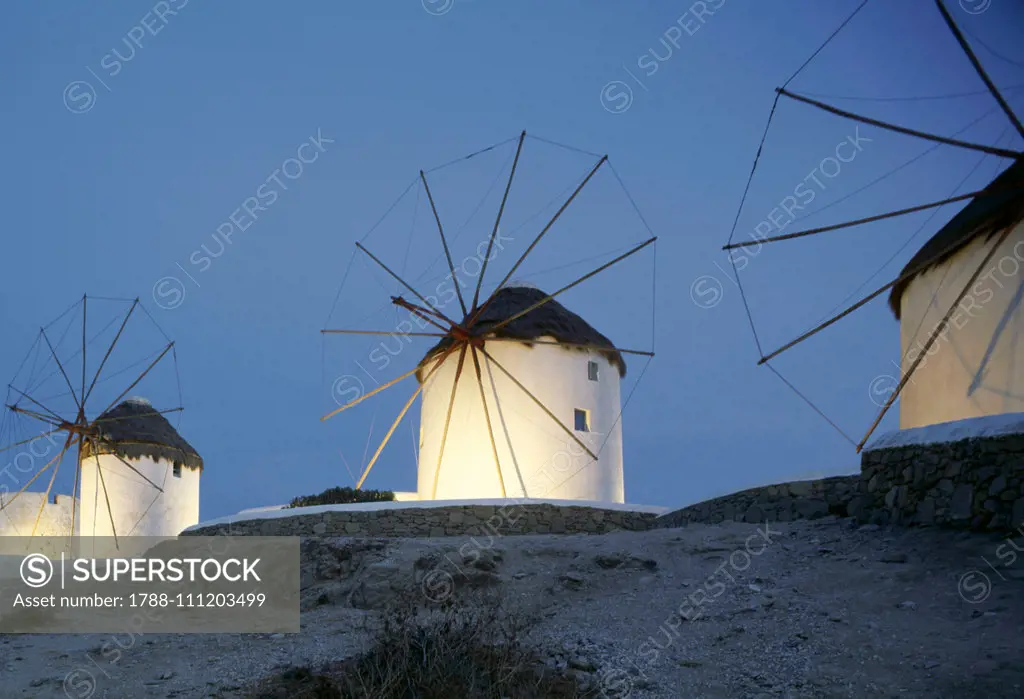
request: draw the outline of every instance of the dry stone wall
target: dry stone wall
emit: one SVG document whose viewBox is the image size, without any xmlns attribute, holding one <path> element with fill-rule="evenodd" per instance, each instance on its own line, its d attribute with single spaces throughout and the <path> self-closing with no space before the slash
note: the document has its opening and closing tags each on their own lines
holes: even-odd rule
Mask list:
<svg viewBox="0 0 1024 699">
<path fill-rule="evenodd" d="M 761 523 L 768 521 L 790 521 L 798 519 L 814 519 L 828 515 L 847 516 L 847 505 L 858 494 L 860 475 L 834 477 L 813 481 L 798 481 L 754 488 L 695 504 L 660 517 L 657 522 L 657 527 L 678 527 L 693 523 L 714 523 L 730 520 L 742 522 Z"/>
<path fill-rule="evenodd" d="M 560 533 L 565 534 L 598 533 L 621 530 L 643 531 L 652 528 L 657 514 L 598 508 L 541 504 L 509 504 L 504 506 L 483 506 L 419 507 L 355 511 L 332 511 L 304 515 L 299 507 L 295 516 L 255 519 L 189 530 L 185 534 L 206 536 L 219 534 L 273 536 L 316 536 L 437 537 L 463 535 L 511 535 Z"/>
<path fill-rule="evenodd" d="M 878 524 L 935 525 L 1001 530 L 1024 526 L 1024 433 L 938 443 L 900 446 L 863 452 L 861 474 L 764 486 L 705 501 L 664 515 L 590 507 L 544 504 L 413 507 L 364 511 L 333 511 L 310 514 L 296 508 L 294 516 L 247 520 L 224 525 L 213 525 L 189 531 L 190 535 L 339 536 L 434 537 L 467 535 L 574 534 L 687 526 L 691 523 L 714 523 L 730 520 L 755 523 L 809 519 L 832 515 Z"/>
<path fill-rule="evenodd" d="M 866 452 L 862 459 L 861 492 L 856 508 L 860 518 L 871 522 L 910 525 L 946 525 L 979 529 L 1011 529 L 1024 524 L 1024 434 L 1008 435 L 925 445 L 903 446 Z"/>
<path fill-rule="evenodd" d="M 812 519 L 828 515 L 849 516 L 867 524 L 937 525 L 977 529 L 1008 530 L 1024 525 L 1024 434 L 1011 434 L 928 444 L 915 444 L 863 451 L 860 475 L 835 477 L 814 481 L 791 482 L 747 490 L 693 505 L 660 517 L 657 527 L 677 527 L 696 522 L 713 523 L 728 520 L 755 522 Z"/>
</svg>

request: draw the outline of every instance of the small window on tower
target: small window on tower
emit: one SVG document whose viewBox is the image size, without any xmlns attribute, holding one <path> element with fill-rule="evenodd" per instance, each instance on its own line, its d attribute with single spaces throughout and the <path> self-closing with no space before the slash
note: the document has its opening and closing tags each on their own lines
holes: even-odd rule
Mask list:
<svg viewBox="0 0 1024 699">
<path fill-rule="evenodd" d="M 589 411 L 582 409 L 574 409 L 575 426 L 575 430 L 582 432 L 590 432 L 590 426 Z"/>
<path fill-rule="evenodd" d="M 181 478 L 181 465 L 177 463 L 173 465 L 172 473 L 173 477 L 177 478 Z"/>
<path fill-rule="evenodd" d="M 593 361 L 588 361 L 588 377 L 590 381 L 595 381 L 595 382 L 599 380 L 599 365 Z"/>
</svg>

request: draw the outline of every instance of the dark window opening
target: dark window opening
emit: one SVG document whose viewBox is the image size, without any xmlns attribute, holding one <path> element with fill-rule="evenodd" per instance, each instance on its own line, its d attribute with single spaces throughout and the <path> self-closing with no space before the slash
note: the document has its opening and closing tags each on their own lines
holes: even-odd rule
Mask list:
<svg viewBox="0 0 1024 699">
<path fill-rule="evenodd" d="M 589 432 L 590 428 L 589 411 L 582 409 L 574 409 L 575 426 L 575 430 L 582 432 Z"/>
<path fill-rule="evenodd" d="M 599 365 L 593 361 L 588 361 L 588 379 L 595 382 L 599 380 Z"/>
<path fill-rule="evenodd" d="M 173 477 L 177 478 L 181 478 L 182 473 L 182 469 L 181 464 L 174 464 L 172 469 L 172 473 Z"/>
</svg>

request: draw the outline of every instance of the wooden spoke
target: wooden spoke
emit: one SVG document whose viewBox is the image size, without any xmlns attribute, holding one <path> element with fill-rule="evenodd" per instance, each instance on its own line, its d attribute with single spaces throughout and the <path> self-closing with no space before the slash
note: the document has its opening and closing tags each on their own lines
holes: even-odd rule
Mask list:
<svg viewBox="0 0 1024 699">
<path fill-rule="evenodd" d="M 485 419 L 500 486 L 503 499 L 507 494 L 502 472 L 499 457 L 488 407 L 482 378 L 482 374 L 476 347 L 471 347 L 475 372 L 482 402 Z"/>
<path fill-rule="evenodd" d="M 83 311 L 82 334 L 82 361 L 81 384 L 81 389 L 82 403 L 80 411 L 80 415 L 84 416 L 84 412 L 86 389 L 85 383 L 86 381 L 86 364 L 87 356 L 86 352 L 87 340 L 86 330 L 87 314 L 87 296 L 83 294 Z"/>
<path fill-rule="evenodd" d="M 392 302 L 403 307 L 411 309 L 415 309 L 441 320 L 445 320 L 444 316 L 430 309 L 412 303 L 399 296 L 400 297 L 391 297 Z"/>
<path fill-rule="evenodd" d="M 459 325 L 453 321 L 435 307 L 423 296 L 388 267 L 359 242 L 355 245 L 366 254 L 401 284 L 412 293 L 437 314 L 437 316 L 443 319 L 452 326 Z"/>
<path fill-rule="evenodd" d="M 96 384 L 107 361 L 123 332 L 127 323 L 139 301 L 135 299 L 128 311 L 122 323 L 111 344 L 107 350 L 87 391 L 83 400 L 83 405 L 91 394 Z"/>
<path fill-rule="evenodd" d="M 497 235 L 503 214 L 514 178 L 525 138 L 526 132 L 524 129 L 521 133 L 510 174 L 496 219 L 482 264 L 472 302 L 472 309 L 475 311 L 478 305 L 480 293 L 484 277 L 491 254 L 494 241 Z"/>
<path fill-rule="evenodd" d="M 59 359 L 55 351 L 46 334 L 44 329 L 41 330 L 42 335 L 50 351 L 53 358 L 71 393 L 73 399 L 79 411 L 82 411 L 82 404 L 75 392 L 69 377 Z"/>
<path fill-rule="evenodd" d="M 324 421 L 354 406 L 384 390 L 417 373 L 418 367 L 413 369 L 386 383 L 381 385 L 369 392 L 342 406 L 322 417 L 320 421 Z"/>
<path fill-rule="evenodd" d="M 952 242 L 926 260 L 921 261 L 912 268 L 904 270 L 899 276 L 829 319 L 821 323 L 805 333 L 775 350 L 758 361 L 758 365 L 764 364 L 785 351 L 800 343 L 837 322 L 847 315 L 860 308 L 881 294 L 900 283 L 915 276 L 922 271 L 957 248 L 961 241 L 957 240 Z"/>
<path fill-rule="evenodd" d="M 427 314 L 419 310 L 410 310 L 411 313 L 424 320 L 428 323 L 442 330 L 448 330 L 442 325 L 434 320 Z"/>
<path fill-rule="evenodd" d="M 143 371 L 141 375 L 126 388 L 101 414 L 105 413 L 114 407 L 151 371 L 174 346 L 174 342 L 170 342 L 153 362 Z"/>
<path fill-rule="evenodd" d="M 33 411 L 24 409 L 14 405 L 8 405 L 7 407 L 13 412 L 31 417 L 50 425 L 57 427 L 61 427 L 64 423 L 63 419 L 59 418 L 55 419 L 49 416 Z"/>
<path fill-rule="evenodd" d="M 1024 154 L 1020 152 L 957 140 L 890 124 L 871 118 L 855 114 L 829 105 L 819 101 L 790 92 L 783 88 L 777 88 L 778 93 L 790 98 L 819 108 L 825 111 L 856 121 L 881 128 L 931 141 L 973 150 L 1016 160 Z"/>
<path fill-rule="evenodd" d="M 356 485 L 356 490 L 360 489 L 362 485 L 395 431 L 408 411 L 422 391 L 426 382 L 449 356 L 453 348 L 438 356 L 436 361 L 412 395 L 405 404 L 378 447 L 363 472 Z"/>
<path fill-rule="evenodd" d="M 82 439 L 79 439 L 77 447 L 78 447 L 72 498 L 72 504 L 71 531 L 69 537 L 73 539 L 75 527 L 79 486 L 82 469 Z"/>
<path fill-rule="evenodd" d="M 450 271 L 462 312 L 464 318 L 467 313 L 467 309 L 456 274 L 453 261 L 440 218 L 431 192 L 423 171 L 421 169 L 420 177 L 427 195 L 439 232 L 445 255 Z"/>
<path fill-rule="evenodd" d="M 111 527 L 115 543 L 115 548 L 119 549 L 119 543 L 111 505 L 110 504 L 109 495 L 106 487 L 102 469 L 94 443 L 93 448 L 93 453 L 95 457 L 97 470 L 107 507 Z"/>
<path fill-rule="evenodd" d="M 64 419 L 54 411 L 43 405 L 43 404 L 26 393 L 9 384 L 8 387 L 23 397 L 50 414 L 51 417 L 59 422 L 64 422 Z M 8 406 L 17 412 L 18 411 L 26 412 L 16 406 Z"/>
<path fill-rule="evenodd" d="M 410 303 L 401 297 L 392 297 L 393 304 L 405 309 L 424 320 L 428 323 L 442 330 L 446 331 L 449 329 L 436 321 L 433 317 L 433 312 Z"/>
<path fill-rule="evenodd" d="M 525 498 L 529 497 L 527 487 L 522 475 L 516 456 L 512 438 L 509 432 L 503 416 L 501 403 L 496 397 L 495 406 L 498 420 L 500 421 L 513 466 L 523 497 Z M 485 355 L 483 361 L 483 365 L 486 370 L 492 394 L 496 395 L 496 391 L 493 373 L 490 366 L 489 361 Z"/>
<path fill-rule="evenodd" d="M 485 348 L 481 347 L 480 350 L 488 360 L 496 366 L 518 387 L 525 393 L 564 431 L 582 448 L 596 461 L 599 458 L 591 451 L 589 447 L 585 444 L 567 427 L 527 388 L 488 353 Z"/>
<path fill-rule="evenodd" d="M 630 354 L 652 357 L 656 355 L 652 352 L 636 350 L 624 349 L 591 344 L 569 343 L 556 340 L 545 340 L 526 338 L 522 338 L 507 336 L 485 336 L 487 342 L 497 341 L 512 342 L 527 344 L 552 345 L 597 352 L 615 352 L 623 354 Z"/>
<path fill-rule="evenodd" d="M 17 498 L 21 494 L 26 491 L 28 487 L 57 461 L 61 458 L 68 447 L 73 436 L 69 434 L 65 446 L 60 453 L 41 468 L 33 477 L 29 479 L 23 487 L 18 491 L 5 503 L 0 504 L 0 511 L 11 505 Z"/>
<path fill-rule="evenodd" d="M 502 405 L 501 401 L 497 399 L 497 391 L 495 388 L 495 375 L 490 368 L 490 364 L 487 358 L 483 356 L 483 366 L 487 371 L 487 380 L 490 384 L 490 392 L 496 394 L 495 405 L 495 410 L 498 414 L 498 420 L 501 422 L 502 430 L 505 434 L 505 442 L 509 448 L 509 454 L 512 458 L 512 467 L 515 471 L 516 480 L 519 480 L 519 487 L 522 492 L 522 497 L 529 497 L 529 493 L 526 489 L 526 483 L 522 478 L 522 472 L 519 468 L 519 462 L 515 455 L 515 446 L 512 445 L 512 437 L 509 433 L 508 425 L 505 424 L 505 417 L 502 413 Z"/>
<path fill-rule="evenodd" d="M 466 345 L 463 344 L 460 351 L 459 359 L 453 383 L 451 396 L 448 408 L 439 451 L 437 464 L 433 480 L 432 495 L 432 499 L 436 499 L 440 468 L 442 463 L 444 451 L 454 404 L 456 397 L 458 385 L 463 368 L 466 354 Z"/>
<path fill-rule="evenodd" d="M 723 246 L 722 250 L 728 250 L 803 237 L 878 221 L 917 212 L 976 197 L 997 194 L 1004 194 L 1007 190 L 980 190 L 938 201 L 842 223 L 770 237 L 734 243 Z M 1021 185 L 1011 189 L 1024 189 L 1024 185 Z"/>
<path fill-rule="evenodd" d="M 602 165 L 609 159 L 605 154 L 598 162 L 555 214 L 513 266 L 509 272 L 497 286 L 491 295 L 474 314 L 469 322 L 470 327 L 474 324 L 491 302 L 496 294 L 509 280 L 522 263 L 585 186 Z"/>
<path fill-rule="evenodd" d="M 987 74 L 944 5 L 940 0 L 936 0 L 936 4 L 944 20 L 976 71 L 984 83 L 1021 137 L 1024 138 L 1024 127 Z"/>
<path fill-rule="evenodd" d="M 107 453 L 118 459 L 124 466 L 132 471 L 160 492 L 164 490 L 133 466 L 119 454 L 115 452 L 116 445 L 102 438 L 91 440 L 95 449 L 97 441 L 102 441 L 109 451 L 103 453 Z"/>
<path fill-rule="evenodd" d="M 10 450 L 17 447 L 37 441 L 37 440 L 55 433 L 61 431 L 60 427 L 55 429 L 46 431 L 32 438 L 26 439 L 9 445 L 0 449 L 0 453 Z"/>
<path fill-rule="evenodd" d="M 395 336 L 394 335 L 425 337 L 446 337 L 447 333 L 404 332 L 396 331 L 376 331 L 356 330 L 334 329 L 325 329 L 320 331 L 323 334 L 341 334 L 364 335 Z"/>
<path fill-rule="evenodd" d="M 902 377 L 895 389 L 890 395 L 866 434 L 856 447 L 858 453 L 862 450 L 867 441 L 926 355 L 941 333 L 945 328 L 950 318 L 995 254 L 1015 228 L 1009 225 L 998 238 L 949 308 L 938 325 L 933 330 L 928 340 L 917 357 Z"/>
<path fill-rule="evenodd" d="M 43 498 L 40 503 L 40 507 L 37 514 L 30 536 L 35 536 L 44 510 L 49 501 L 51 492 L 61 463 L 64 456 L 71 444 L 75 436 L 73 433 L 69 433 L 67 440 L 56 461 L 48 484 Z"/>
<path fill-rule="evenodd" d="M 160 493 L 157 493 L 153 498 L 145 510 L 141 513 L 139 517 L 132 526 L 132 528 L 127 532 L 127 536 L 131 536 L 132 534 L 148 513 L 160 498 Z"/>
<path fill-rule="evenodd" d="M 583 282 L 646 247 L 656 241 L 657 237 L 653 237 L 576 280 L 512 316 L 488 328 L 488 332 L 493 332 L 547 303 L 559 295 Z"/>
</svg>

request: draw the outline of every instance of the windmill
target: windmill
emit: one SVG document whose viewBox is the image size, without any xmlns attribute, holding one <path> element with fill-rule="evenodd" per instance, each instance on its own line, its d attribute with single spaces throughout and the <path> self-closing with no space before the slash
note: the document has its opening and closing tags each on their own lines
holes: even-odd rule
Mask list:
<svg viewBox="0 0 1024 699">
<path fill-rule="evenodd" d="M 74 482 L 69 526 L 59 535 L 93 534 L 75 527 L 85 513 L 79 510 L 79 487 L 86 500 L 84 472 L 96 478 L 96 509 L 105 508 L 103 535 L 113 535 L 116 547 L 118 537 L 131 534 L 165 489 L 145 470 L 124 457 L 125 448 L 120 442 L 127 421 L 152 420 L 166 421 L 163 415 L 182 411 L 174 345 L 139 300 L 85 296 L 41 329 L 8 387 L 5 416 L 0 434 L 6 441 L 0 452 L 15 460 L 3 472 L 14 481 L 16 490 L 4 484 L 4 495 L 0 500 L 0 517 L 15 525 L 10 513 L 37 480 L 47 476 L 46 487 L 28 532 L 15 528 L 11 534 L 37 536 L 64 458 L 74 453 Z M 125 399 L 149 376 L 148 388 L 177 388 L 179 406 L 160 410 L 143 399 Z M 124 479 L 126 473 L 153 495 L 137 505 L 112 501 L 111 490 Z M 152 354 L 128 358 L 122 349 L 128 337 L 135 351 L 144 346 L 154 347 L 138 321 L 143 313 L 162 336 Z M 53 456 L 48 449 L 40 455 L 34 448 L 45 440 L 58 448 Z M 138 512 L 121 519 L 121 529 L 115 522 L 115 513 Z M 160 368 L 173 367 L 173 384 Z M 93 353 L 90 346 L 106 344 L 105 350 Z M 24 483 L 10 468 L 27 477 Z M 121 473 L 111 474 L 113 462 Z M 24 469 L 19 460 L 29 462 Z"/>
<path fill-rule="evenodd" d="M 624 354 L 653 358 L 653 351 L 621 348 L 559 302 L 569 291 L 648 250 L 652 285 L 655 239 L 626 191 L 633 230 L 644 230 L 642 239 L 592 258 L 606 261 L 546 292 L 536 284 L 518 280 L 530 255 L 559 236 L 551 233 L 560 219 L 568 229 L 582 231 L 585 223 L 565 224 L 567 212 L 602 169 L 613 171 L 615 186 L 626 189 L 607 158 L 532 136 L 528 137 L 595 158 L 565 198 L 558 196 L 549 205 L 560 204 L 544 225 L 529 234 L 530 242 L 489 294 L 482 294 L 487 273 L 509 231 L 509 200 L 540 193 L 544 186 L 513 186 L 523 171 L 525 131 L 518 136 L 419 174 L 388 213 L 416 187 L 418 212 L 421 193 L 429 207 L 427 227 L 449 271 L 448 310 L 441 292 L 435 295 L 416 287 L 430 269 L 417 277 L 404 273 L 409 260 L 427 256 L 426 249 L 411 255 L 412 232 L 407 246 L 382 246 L 396 255 L 405 247 L 405 259 L 389 264 L 360 240 L 353 255 L 397 287 L 388 304 L 406 317 L 394 331 L 353 327 L 322 329 L 324 335 L 386 337 L 395 345 L 387 353 L 396 358 L 406 344 L 422 337 L 434 343 L 416 364 L 392 379 L 378 381 L 363 367 L 364 373 L 379 384 L 368 392 L 353 376 L 345 399 L 320 419 L 329 420 L 412 377 L 418 382 L 363 469 L 355 487 L 360 489 L 417 398 L 422 398 L 418 458 L 420 499 L 456 499 L 460 497 L 531 497 L 541 493 L 575 493 L 575 499 L 622 499 L 619 380 L 625 373 Z M 435 185 L 439 170 L 478 157 L 515 141 L 516 147 L 494 220 L 469 226 L 489 195 L 485 195 L 453 239 Z M 580 464 L 563 478 L 576 480 L 575 490 L 529 483 L 539 461 L 560 457 L 560 449 L 571 452 Z M 475 248 L 472 283 L 464 283 L 452 242 L 470 226 L 487 235 Z M 578 388 L 592 407 L 575 407 L 562 397 Z M 362 315 L 373 322 L 387 317 L 386 305 Z M 355 304 L 372 297 L 363 287 L 352 296 Z M 583 260 L 555 267 L 547 274 L 587 261 Z M 512 231 L 523 229 L 545 209 L 533 216 Z M 497 199 L 499 176 L 489 189 Z M 461 183 L 471 187 L 475 177 Z"/>
<path fill-rule="evenodd" d="M 946 204 L 970 200 L 968 221 L 954 221 L 925 245 L 896 278 L 824 320 L 792 340 L 773 349 L 762 346 L 734 254 L 729 254 L 735 279 L 759 354 L 758 364 L 766 366 L 824 418 L 860 452 L 880 423 L 947 329 L 959 306 L 1024 216 L 1021 197 L 1024 181 L 1019 175 L 1024 152 L 925 132 L 845 110 L 789 89 L 789 85 L 817 55 L 868 3 L 864 0 L 840 26 L 777 91 L 770 115 L 755 158 L 725 250 L 730 251 L 809 237 L 929 210 L 933 213 Z M 777 108 L 782 98 L 814 107 L 830 114 L 891 132 L 932 142 L 935 146 L 944 145 L 1013 160 L 1014 164 L 988 186 L 971 192 L 840 223 L 745 241 L 735 242 L 736 229 Z M 963 276 L 964 284 L 957 278 L 955 292 L 942 297 L 943 311 L 916 356 L 904 353 L 901 375 L 862 438 L 856 441 L 849 437 L 813 403 L 769 363 L 778 356 L 837 323 L 882 294 L 891 290 L 890 301 L 896 316 L 900 319 L 899 296 L 903 289 L 916 277 L 942 263 L 975 239 L 985 242 L 986 248 L 970 260 L 970 268 Z M 935 0 L 937 10 L 990 95 L 1009 121 L 1008 132 L 1011 128 L 1024 138 L 1024 127 L 983 67 L 966 39 L 941 0 Z"/>
</svg>

